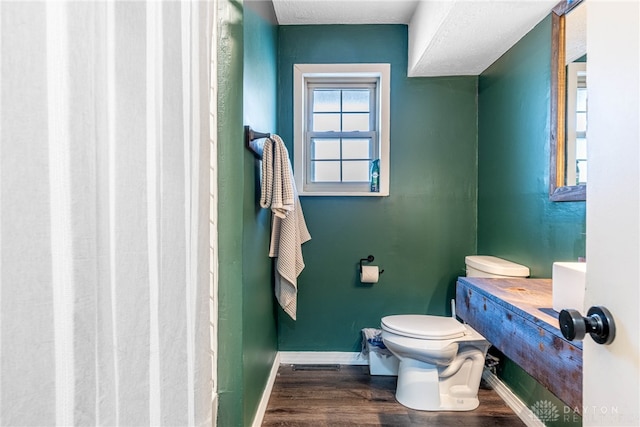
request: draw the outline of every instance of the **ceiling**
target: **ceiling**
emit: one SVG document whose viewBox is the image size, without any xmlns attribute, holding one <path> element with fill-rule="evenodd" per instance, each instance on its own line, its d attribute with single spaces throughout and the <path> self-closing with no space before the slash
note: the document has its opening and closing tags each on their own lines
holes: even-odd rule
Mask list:
<svg viewBox="0 0 640 427">
<path fill-rule="evenodd" d="M 272 0 L 279 25 L 348 24 L 407 24 L 409 33 L 408 76 L 426 76 L 479 75 L 547 15 L 559 0 L 339 0 Z"/>
</svg>

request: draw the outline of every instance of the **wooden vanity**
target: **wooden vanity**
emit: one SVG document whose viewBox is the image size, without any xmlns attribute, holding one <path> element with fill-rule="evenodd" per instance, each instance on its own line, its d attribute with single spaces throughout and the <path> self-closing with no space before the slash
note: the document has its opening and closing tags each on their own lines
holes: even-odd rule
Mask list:
<svg viewBox="0 0 640 427">
<path fill-rule="evenodd" d="M 581 414 L 582 402 L 582 343 L 566 341 L 558 327 L 557 314 L 552 308 L 552 291 L 550 279 L 494 279 L 467 277 L 459 277 L 456 289 L 456 315 L 485 337 L 488 341 L 543 385 L 567 405 Z"/>
</svg>

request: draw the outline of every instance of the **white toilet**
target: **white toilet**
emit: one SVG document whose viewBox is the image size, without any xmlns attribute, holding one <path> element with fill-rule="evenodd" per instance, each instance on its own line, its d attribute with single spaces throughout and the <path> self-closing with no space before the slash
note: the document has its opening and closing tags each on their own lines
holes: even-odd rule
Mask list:
<svg viewBox="0 0 640 427">
<path fill-rule="evenodd" d="M 483 369 L 486 353 L 490 346 L 489 342 L 475 330 L 451 317 L 409 314 L 387 316 L 381 319 L 382 337 L 384 344 L 400 361 L 397 380 L 396 399 L 405 406 L 413 409 L 431 411 L 465 411 L 475 409 L 479 404 L 477 395 Z M 480 256 L 467 256 L 465 260 L 467 267 L 467 275 L 473 277 L 529 277 L 529 268 L 496 257 Z"/>
</svg>

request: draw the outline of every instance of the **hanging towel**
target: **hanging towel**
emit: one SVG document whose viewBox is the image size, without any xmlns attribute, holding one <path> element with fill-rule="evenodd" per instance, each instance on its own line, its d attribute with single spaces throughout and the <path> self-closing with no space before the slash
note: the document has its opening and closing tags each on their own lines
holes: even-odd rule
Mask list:
<svg viewBox="0 0 640 427">
<path fill-rule="evenodd" d="M 269 256 L 277 258 L 275 272 L 275 295 L 282 308 L 292 319 L 296 320 L 297 302 L 297 278 L 305 265 L 303 259 L 301 245 L 311 239 L 304 218 L 293 177 L 287 149 L 279 135 L 272 135 L 265 142 L 263 151 L 262 168 L 262 187 L 260 203 L 262 208 L 272 208 L 272 229 Z"/>
</svg>

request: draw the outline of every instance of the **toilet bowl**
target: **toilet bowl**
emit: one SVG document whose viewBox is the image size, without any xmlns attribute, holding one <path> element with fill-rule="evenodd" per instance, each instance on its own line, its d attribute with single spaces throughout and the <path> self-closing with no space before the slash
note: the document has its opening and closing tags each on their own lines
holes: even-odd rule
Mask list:
<svg viewBox="0 0 640 427">
<path fill-rule="evenodd" d="M 476 409 L 479 404 L 477 396 L 486 354 L 491 344 L 479 333 L 469 326 L 460 322 L 453 317 L 408 314 L 387 316 L 381 319 L 382 339 L 385 345 L 399 360 L 396 400 L 408 408 L 429 411 L 466 411 Z M 528 277 L 529 268 L 495 257 L 481 256 L 467 256 L 465 260 L 467 267 L 467 275 L 475 277 Z"/>
<path fill-rule="evenodd" d="M 400 361 L 399 365 L 396 398 L 403 405 L 412 409 L 432 411 L 463 411 L 475 409 L 479 403 L 477 395 L 484 364 L 485 356 L 490 344 L 487 340 L 470 327 L 459 322 L 454 318 L 424 315 L 397 315 L 384 317 L 381 321 L 383 343 Z"/>
</svg>

